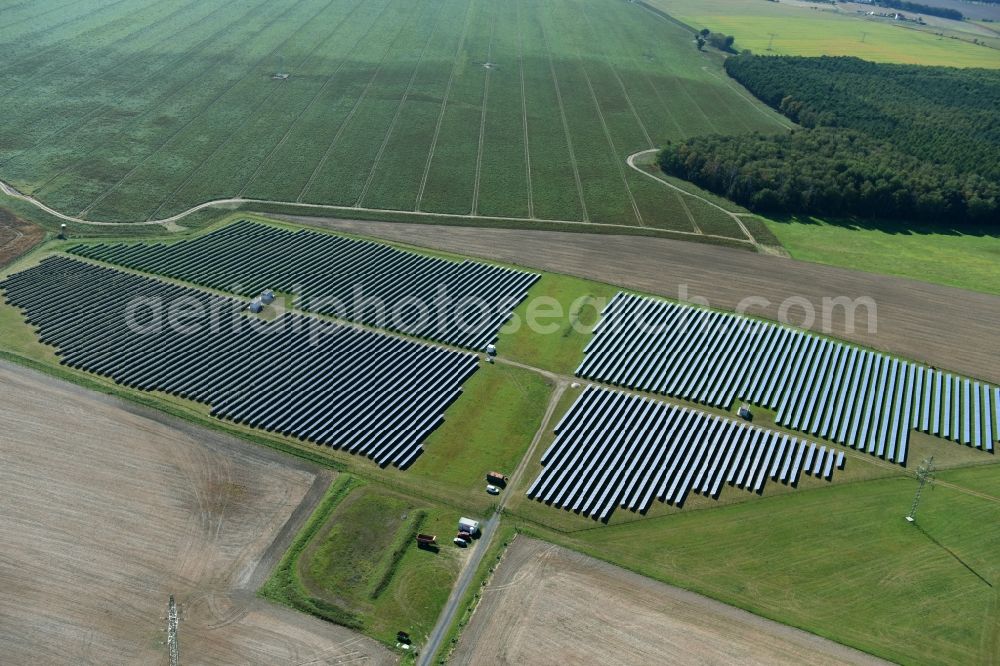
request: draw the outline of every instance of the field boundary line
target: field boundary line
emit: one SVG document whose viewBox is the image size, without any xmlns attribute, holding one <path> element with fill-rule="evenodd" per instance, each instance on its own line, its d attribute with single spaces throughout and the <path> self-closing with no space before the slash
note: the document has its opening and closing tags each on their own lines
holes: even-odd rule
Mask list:
<svg viewBox="0 0 1000 666">
<path fill-rule="evenodd" d="M 391 139 L 423 62 L 427 50 L 440 25 L 440 19 L 441 7 L 435 16 L 434 23 L 434 29 L 429 32 L 427 39 L 422 47 L 407 85 L 398 103 L 393 117 L 377 152 L 362 189 L 355 203 L 356 206 L 361 206 L 368 193 L 373 182 L 385 151 Z"/>
<path fill-rule="evenodd" d="M 337 75 L 341 72 L 347 61 L 349 52 L 340 58 L 340 62 L 336 68 L 327 78 L 307 104 L 294 118 L 281 138 L 268 152 L 254 171 L 241 187 L 236 196 L 241 197 L 255 180 L 277 151 L 284 145 L 299 121 L 313 106 Z M 353 6 L 349 13 L 339 21 L 337 25 L 327 36 L 323 41 L 324 44 L 334 37 L 340 30 L 354 15 L 364 3 L 360 2 Z M 299 66 L 303 67 L 306 61 L 311 58 L 319 48 L 318 44 L 309 53 Z M 384 7 L 375 21 L 379 20 L 387 7 L 388 2 Z M 355 42 L 355 49 L 363 37 Z M 373 21 L 365 35 L 367 35 L 374 23 Z"/>
<path fill-rule="evenodd" d="M 651 173 L 641 168 L 635 164 L 635 159 L 641 156 L 657 152 L 657 149 L 649 149 L 629 155 L 626 161 L 629 167 L 679 193 L 699 200 L 723 212 L 732 218 L 736 222 L 747 238 L 747 242 L 752 243 L 756 248 L 760 248 L 759 244 L 739 217 L 738 215 L 729 211 L 717 204 L 699 195 L 688 192 L 667 181 L 662 179 Z"/>
<path fill-rule="evenodd" d="M 396 209 L 375 208 L 249 198 L 225 198 L 206 201 L 169 217 L 156 220 L 142 220 L 131 222 L 115 222 L 88 220 L 68 215 L 50 207 L 31 195 L 24 194 L 0 179 L 0 193 L 28 203 L 53 216 L 66 221 L 85 225 L 107 227 L 124 227 L 162 225 L 173 231 L 183 231 L 176 223 L 188 216 L 208 208 L 247 205 L 274 205 L 341 213 L 403 214 L 418 217 L 476 221 L 551 223 L 555 224 L 586 227 L 597 229 L 623 229 L 634 230 L 642 228 L 630 225 L 549 218 L 534 218 L 442 213 Z M 750 241 L 713 234 L 700 234 L 676 230 L 657 230 L 669 236 L 689 236 L 695 238 L 712 238 L 728 242 L 750 244 Z M 262 213 L 266 215 L 291 215 L 288 213 Z"/>
<path fill-rule="evenodd" d="M 521 27 L 520 0 L 515 0 L 515 21 L 518 28 L 518 56 L 521 100 L 523 133 L 525 157 L 526 180 L 528 200 L 528 218 L 535 218 L 534 212 L 533 191 L 531 175 L 531 164 L 528 121 L 524 75 L 524 39 Z"/>
<path fill-rule="evenodd" d="M 68 130 L 77 131 L 103 116 L 114 108 L 111 104 L 102 104 L 77 120 L 66 124 L 0 163 L 4 165 L 11 163 L 46 141 Z M 152 74 L 126 90 L 124 96 L 136 88 L 141 87 L 150 79 L 155 78 L 163 71 L 192 58 L 203 48 L 227 30 L 228 26 L 224 26 L 192 46 Z M 194 80 L 194 76 L 179 82 L 154 100 L 151 107 L 131 119 L 130 125 L 154 112 L 157 104 L 165 98 L 173 96 L 175 92 L 184 88 Z M 50 176 L 32 191 L 39 193 L 55 180 L 67 173 L 84 161 L 81 159 L 73 160 Z M 243 14 L 241 20 L 263 6 L 266 2 L 262 2 Z"/>
<path fill-rule="evenodd" d="M 152 219 L 188 185 L 195 177 L 200 169 L 228 146 L 231 142 L 247 124 L 258 117 L 263 106 L 285 86 L 275 85 L 264 97 L 259 100 L 249 112 L 229 134 L 217 144 L 211 152 L 201 159 L 175 189 L 167 195 L 149 215 L 146 219 Z M 344 17 L 324 39 L 310 50 L 295 67 L 301 68 L 323 44 L 330 40 L 361 5 L 360 2 Z M 321 94 L 330 81 L 326 81 L 317 94 Z M 300 117 L 301 113 L 290 123 L 290 129 Z M 321 11 L 328 9 L 334 2 L 330 2 Z M 237 198 L 243 194 L 244 186 L 237 194 Z M 270 157 L 271 151 L 265 156 L 264 162 Z M 256 171 L 252 174 L 251 179 L 257 175 Z"/>
<path fill-rule="evenodd" d="M 483 92 L 481 104 L 481 114 L 475 172 L 471 214 L 477 214 L 479 197 L 483 150 L 485 134 L 490 82 L 492 70 L 492 50 L 496 31 L 497 13 L 495 4 L 491 26 L 490 39 L 488 45 L 485 69 Z"/>
<path fill-rule="evenodd" d="M 451 71 L 447 82 L 436 122 L 435 128 L 414 206 L 414 210 L 419 212 L 432 164 L 436 148 L 447 107 L 456 72 L 457 72 L 460 56 L 464 49 L 470 23 L 472 2 L 467 5 L 463 29 L 453 60 Z"/>
<path fill-rule="evenodd" d="M 308 191 L 312 187 L 321 171 L 325 166 L 344 132 L 363 102 L 367 99 L 368 94 L 381 71 L 387 57 L 394 44 L 394 40 L 388 43 L 379 61 L 367 83 L 354 103 L 348 114 L 343 118 L 323 155 L 300 192 L 296 199 L 296 203 L 301 202 Z M 379 18 L 372 22 L 365 34 L 367 36 L 381 17 L 381 12 Z M 397 33 L 396 38 L 401 34 L 406 25 L 405 21 Z M 393 1 L 389 0 L 382 13 Z M 359 38 L 358 43 L 362 42 Z"/>
<path fill-rule="evenodd" d="M 249 77 L 251 73 L 262 62 L 286 44 L 301 28 L 303 24 L 300 24 L 291 34 L 273 49 L 254 62 L 245 70 L 243 75 L 238 78 L 210 101 L 154 149 L 148 153 L 129 171 L 120 179 L 104 191 L 86 207 L 78 213 L 79 217 L 85 215 L 102 202 L 124 182 L 141 168 L 145 163 L 206 113 L 228 93 Z M 276 20 L 272 21 L 254 35 L 258 35 L 277 24 Z M 301 0 L 289 7 L 285 14 L 289 13 L 301 3 Z"/>
<path fill-rule="evenodd" d="M 559 108 L 563 128 L 568 150 L 570 161 L 574 176 L 578 195 L 582 210 L 582 217 L 584 222 L 589 222 L 589 217 L 584 196 L 582 184 L 571 135 L 568 124 L 557 75 L 555 69 L 551 51 L 544 26 L 540 26 L 543 39 L 543 47 L 546 54 Z"/>
</svg>

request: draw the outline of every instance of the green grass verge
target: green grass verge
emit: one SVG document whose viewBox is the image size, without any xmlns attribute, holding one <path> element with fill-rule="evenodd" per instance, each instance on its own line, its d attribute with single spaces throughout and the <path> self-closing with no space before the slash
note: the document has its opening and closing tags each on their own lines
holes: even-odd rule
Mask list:
<svg viewBox="0 0 1000 666">
<path fill-rule="evenodd" d="M 323 499 L 296 537 L 269 578 L 258 592 L 259 596 L 294 608 L 331 622 L 352 628 L 358 629 L 362 627 L 362 620 L 356 615 L 324 600 L 312 597 L 301 584 L 295 570 L 300 556 L 318 530 L 323 526 L 330 515 L 339 504 L 358 484 L 357 480 L 349 475 L 339 475 L 331 485 Z"/>
<path fill-rule="evenodd" d="M 403 495 L 378 483 L 354 484 L 352 491 L 334 504 L 324 505 L 288 552 L 262 594 L 268 597 L 314 614 L 314 608 L 340 610 L 320 616 L 342 624 L 341 619 L 347 619 L 351 626 L 390 646 L 394 646 L 397 631 L 406 631 L 419 644 L 431 631 L 456 579 L 466 552 L 452 547 L 450 540 L 459 514 L 454 510 Z M 414 537 L 418 530 L 438 534 L 440 549 L 424 549 L 417 546 Z"/>
<path fill-rule="evenodd" d="M 583 348 L 590 339 L 590 333 L 598 321 L 600 313 L 620 289 L 613 286 L 565 275 L 545 273 L 530 291 L 529 296 L 514 312 L 512 318 L 502 330 L 497 351 L 503 356 L 522 363 L 564 374 L 572 374 L 583 358 Z"/>
<path fill-rule="evenodd" d="M 988 293 L 1000 294 L 1000 282 L 997 268 L 1000 263 L 1000 234 L 985 231 L 977 234 L 924 229 L 903 224 L 855 222 L 832 222 L 814 218 L 792 218 L 785 220 L 766 220 L 765 224 L 780 241 L 793 258 L 858 270 L 895 275 Z"/>
</svg>

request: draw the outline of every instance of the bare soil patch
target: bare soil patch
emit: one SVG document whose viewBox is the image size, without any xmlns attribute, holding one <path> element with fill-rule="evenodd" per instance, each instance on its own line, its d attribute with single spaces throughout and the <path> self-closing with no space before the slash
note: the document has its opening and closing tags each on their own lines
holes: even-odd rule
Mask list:
<svg viewBox="0 0 1000 666">
<path fill-rule="evenodd" d="M 43 240 L 45 235 L 44 229 L 21 219 L 6 209 L 0 208 L 0 266 L 6 265 L 25 253 Z"/>
<path fill-rule="evenodd" d="M 9 364 L 0 363 L 0 402 L 4 415 L 0 444 L 0 487 L 3 491 L 0 525 L 0 644 L 6 663 L 80 664 L 167 663 L 165 632 L 168 595 L 175 594 L 180 612 L 180 662 L 201 664 L 392 663 L 396 658 L 379 644 L 351 631 L 257 599 L 254 593 L 330 482 L 330 474 L 305 463 Z"/>
<path fill-rule="evenodd" d="M 673 298 L 705 299 L 710 306 L 733 311 L 743 303 L 745 313 L 778 320 L 784 302 L 789 320 L 794 325 L 809 324 L 802 318 L 807 305 L 816 315 L 810 329 L 994 383 L 1000 382 L 1000 367 L 995 350 L 1000 349 L 1000 297 L 902 278 L 849 270 L 706 244 L 647 237 L 431 225 L 286 216 L 294 222 L 582 277 Z M 857 309 L 857 322 L 852 328 L 843 307 L 824 307 L 824 299 L 870 298 L 877 304 L 877 327 L 869 330 L 866 309 Z M 831 312 L 828 326 L 824 326 L 823 309 Z"/>
<path fill-rule="evenodd" d="M 465 627 L 451 664 L 551 664 L 582 663 L 618 664 L 825 664 L 880 664 L 884 662 L 847 647 L 678 588 L 674 588 L 557 546 L 519 536 L 507 551 L 469 624 Z"/>
</svg>

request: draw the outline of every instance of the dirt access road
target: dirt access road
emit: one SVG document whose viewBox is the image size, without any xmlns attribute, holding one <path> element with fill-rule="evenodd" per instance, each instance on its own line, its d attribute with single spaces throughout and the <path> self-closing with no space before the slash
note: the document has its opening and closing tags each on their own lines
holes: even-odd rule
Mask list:
<svg viewBox="0 0 1000 666">
<path fill-rule="evenodd" d="M 462 636 L 450 664 L 565 664 L 569 663 L 630 664 L 803 664 L 816 665 L 885 663 L 870 656 L 803 631 L 772 622 L 725 604 L 645 578 L 614 566 L 547 543 L 520 536 L 509 547 Z"/>
<path fill-rule="evenodd" d="M 181 664 L 272 664 L 395 663 L 390 651 L 359 634 L 256 598 L 254 594 L 329 484 L 329 473 L 275 453 L 0 361 L 0 405 L 4 414 L 0 442 L 0 590 L 0 651 L 6 664 L 166 664 L 168 659 L 164 644 L 168 596 L 176 596 L 180 614 L 179 637 Z"/>
<path fill-rule="evenodd" d="M 877 305 L 877 330 L 869 331 L 866 310 L 859 310 L 855 330 L 849 330 L 843 308 L 833 309 L 827 334 L 1000 384 L 1000 297 L 896 277 L 866 273 L 705 244 L 646 237 L 345 220 L 279 215 L 294 222 L 582 277 L 673 298 L 704 298 L 711 306 L 732 311 L 746 298 L 762 299 L 744 310 L 749 314 L 779 320 L 779 307 L 791 297 L 805 300 L 816 314 L 813 330 L 821 330 L 824 298 L 872 298 Z M 803 307 L 792 303 L 789 312 L 792 324 L 802 324 Z"/>
</svg>

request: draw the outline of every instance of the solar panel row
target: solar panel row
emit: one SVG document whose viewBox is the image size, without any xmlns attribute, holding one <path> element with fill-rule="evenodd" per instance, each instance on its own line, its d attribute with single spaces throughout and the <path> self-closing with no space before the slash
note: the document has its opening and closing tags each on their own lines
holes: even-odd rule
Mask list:
<svg viewBox="0 0 1000 666">
<path fill-rule="evenodd" d="M 783 326 L 736 315 L 621 293 L 608 306 L 576 374 L 582 377 L 727 409 L 739 398 L 776 411 L 778 425 L 859 449 L 901 464 L 906 463 L 910 430 L 914 428 L 991 452 L 1000 440 L 1000 388 Z"/>
<path fill-rule="evenodd" d="M 190 288 L 65 258 L 48 258 L 35 267 L 12 276 L 2 284 L 8 302 L 24 310 L 27 321 L 38 327 L 41 341 L 58 347 L 64 364 L 113 378 L 124 385 L 173 394 L 211 405 L 213 416 L 364 455 L 381 465 L 408 466 L 420 454 L 422 441 L 442 420 L 445 409 L 460 393 L 463 382 L 478 368 L 478 356 L 287 312 L 272 322 L 240 313 L 241 303 Z"/>
<path fill-rule="evenodd" d="M 477 262 L 459 262 L 405 251 L 385 244 L 303 230 L 293 231 L 243 220 L 195 239 L 165 244 L 110 244 L 74 246 L 71 253 L 240 295 L 254 296 L 267 289 L 293 295 L 299 308 L 479 351 L 496 340 L 499 330 L 540 275 Z"/>
<path fill-rule="evenodd" d="M 760 494 L 769 478 L 796 487 L 802 474 L 831 479 L 835 468 L 844 469 L 844 453 L 774 431 L 702 412 L 591 385 L 587 387 L 556 427 L 557 438 L 540 459 L 544 468 L 526 493 L 531 498 L 600 520 L 607 520 L 618 506 L 645 513 L 654 498 L 681 507 L 691 491 L 717 499 L 724 483 Z"/>
</svg>

